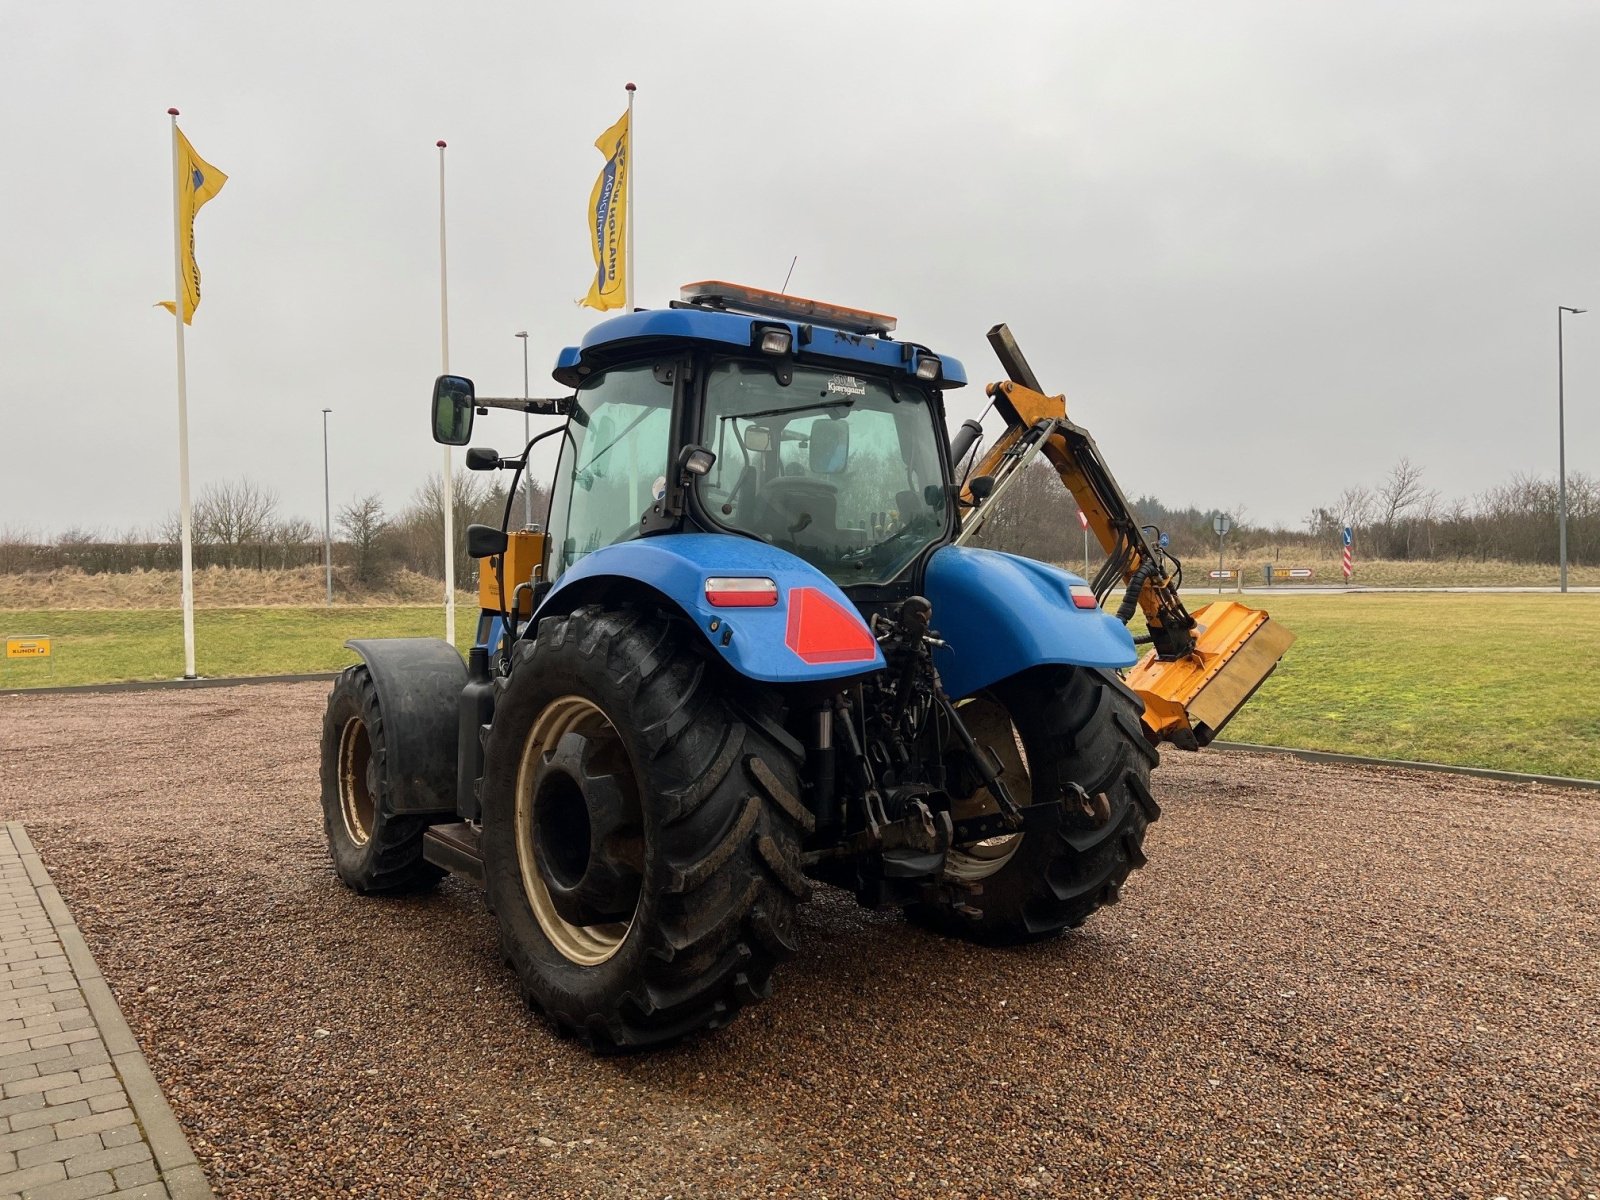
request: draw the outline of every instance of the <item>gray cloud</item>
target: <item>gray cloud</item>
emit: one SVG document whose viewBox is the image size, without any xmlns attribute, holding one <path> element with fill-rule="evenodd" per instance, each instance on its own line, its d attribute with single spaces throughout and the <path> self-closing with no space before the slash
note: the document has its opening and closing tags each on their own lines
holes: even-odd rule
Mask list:
<svg viewBox="0 0 1600 1200">
<path fill-rule="evenodd" d="M 1408 454 L 1446 495 L 1466 495 L 1517 470 L 1554 471 L 1554 306 L 1596 304 L 1568 326 L 1568 465 L 1600 471 L 1600 298 L 1591 115 L 1600 101 L 1600 10 L 1581 4 L 874 5 L 73 4 L 0 8 L 5 169 L 0 175 L 1 525 L 148 525 L 176 505 L 172 320 L 150 304 L 172 294 L 167 108 L 231 183 L 198 220 L 204 299 L 188 342 L 195 483 L 246 474 L 278 488 L 287 509 L 311 516 L 321 507 L 320 407 L 332 405 L 334 502 L 375 489 L 399 503 L 440 460 L 425 430 L 424 397 L 438 365 L 435 139 L 449 140 L 452 366 L 494 393 L 521 387 L 520 329 L 530 329 L 537 392 L 556 353 L 599 318 L 575 305 L 591 271 L 582 211 L 600 158 L 590 143 L 623 109 L 622 82 L 637 80 L 639 303 L 664 304 L 683 281 L 717 276 L 776 287 L 796 253 L 795 292 L 898 313 L 903 334 L 965 359 L 975 380 L 993 374 L 982 332 L 1008 320 L 1048 386 L 1064 390 L 1130 489 L 1181 501 L 1246 504 L 1253 519 L 1288 521 Z M 486 418 L 483 438 L 510 445 L 518 418 Z M 976 386 L 960 398 L 958 416 L 982 406 Z"/>
</svg>

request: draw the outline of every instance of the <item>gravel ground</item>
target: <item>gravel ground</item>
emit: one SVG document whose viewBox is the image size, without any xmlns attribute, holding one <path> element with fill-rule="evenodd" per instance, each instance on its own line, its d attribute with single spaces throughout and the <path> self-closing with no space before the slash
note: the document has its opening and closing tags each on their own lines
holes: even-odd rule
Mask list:
<svg viewBox="0 0 1600 1200">
<path fill-rule="evenodd" d="M 607 1197 L 1059 1195 L 1596 1197 L 1600 1175 L 1600 796 L 1382 769 L 1355 771 L 1239 755 L 1168 753 L 1155 790 L 1166 811 L 1123 903 L 1062 940 L 1023 950 L 989 951 L 937 938 L 825 889 L 803 913 L 801 955 L 779 973 L 777 995 L 721 1033 L 647 1057 L 594 1061 L 521 1008 L 477 891 L 453 880 L 423 899 L 364 900 L 340 888 L 326 860 L 318 814 L 316 741 L 326 684 L 119 695 L 0 698 L 0 817 L 23 819 L 70 905 L 219 1193 L 232 1197 L 525 1195 Z"/>
</svg>

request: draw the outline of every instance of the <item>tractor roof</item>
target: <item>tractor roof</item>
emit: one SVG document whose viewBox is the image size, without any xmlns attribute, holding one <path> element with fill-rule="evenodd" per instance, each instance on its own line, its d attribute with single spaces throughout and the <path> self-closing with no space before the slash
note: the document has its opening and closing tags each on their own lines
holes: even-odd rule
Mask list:
<svg viewBox="0 0 1600 1200">
<path fill-rule="evenodd" d="M 552 376 L 563 385 L 577 387 L 588 374 L 612 362 L 649 352 L 653 345 L 693 342 L 761 352 L 764 332 L 788 329 L 790 346 L 801 361 L 811 358 L 905 372 L 947 390 L 967 383 L 963 365 L 953 358 L 938 356 L 918 344 L 893 340 L 885 335 L 895 327 L 892 317 L 721 283 L 699 283 L 683 288 L 684 299 L 665 309 L 639 310 L 602 321 L 587 332 L 579 345 L 562 350 Z"/>
</svg>

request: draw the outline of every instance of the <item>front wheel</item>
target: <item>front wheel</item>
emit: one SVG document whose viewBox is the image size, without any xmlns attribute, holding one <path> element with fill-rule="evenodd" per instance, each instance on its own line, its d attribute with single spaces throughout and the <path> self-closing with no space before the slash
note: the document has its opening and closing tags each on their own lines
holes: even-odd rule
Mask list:
<svg viewBox="0 0 1600 1200">
<path fill-rule="evenodd" d="M 506 960 L 519 976 L 526 999 L 597 1052 L 640 1048 L 727 1023 L 742 1006 L 768 995 L 774 966 L 793 951 L 794 906 L 809 890 L 800 868 L 799 840 L 811 817 L 799 802 L 798 766 L 792 755 L 736 709 L 725 673 L 672 621 L 648 612 L 588 607 L 542 621 L 534 643 L 520 643 L 488 737 L 483 795 L 483 840 L 486 880 Z"/>
<path fill-rule="evenodd" d="M 1148 824 L 1160 815 L 1148 782 L 1159 755 L 1142 736 L 1139 700 L 1112 674 L 1084 668 L 1042 668 L 1005 682 L 957 707 L 976 740 L 996 753 L 1007 788 L 1020 805 L 1066 797 L 1064 824 L 1058 830 L 1010 834 L 951 849 L 939 900 L 912 906 L 910 916 L 943 931 L 990 943 L 1013 943 L 1049 937 L 1082 923 L 1094 910 L 1117 901 L 1128 875 L 1144 864 L 1143 841 Z M 955 800 L 954 817 L 964 819 L 997 811 L 987 792 L 970 777 Z"/>
</svg>

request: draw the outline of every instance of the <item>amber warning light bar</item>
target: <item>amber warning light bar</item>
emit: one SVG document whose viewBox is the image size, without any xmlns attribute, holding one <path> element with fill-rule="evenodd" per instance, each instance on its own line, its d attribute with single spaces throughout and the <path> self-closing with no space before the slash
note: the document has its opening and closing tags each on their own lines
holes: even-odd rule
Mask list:
<svg viewBox="0 0 1600 1200">
<path fill-rule="evenodd" d="M 825 326 L 850 332 L 881 335 L 895 331 L 898 319 L 889 315 L 851 308 L 726 282 L 713 280 L 686 284 L 680 290 L 680 301 L 685 304 L 761 316 L 769 316 L 800 321 L 812 321 Z"/>
</svg>

